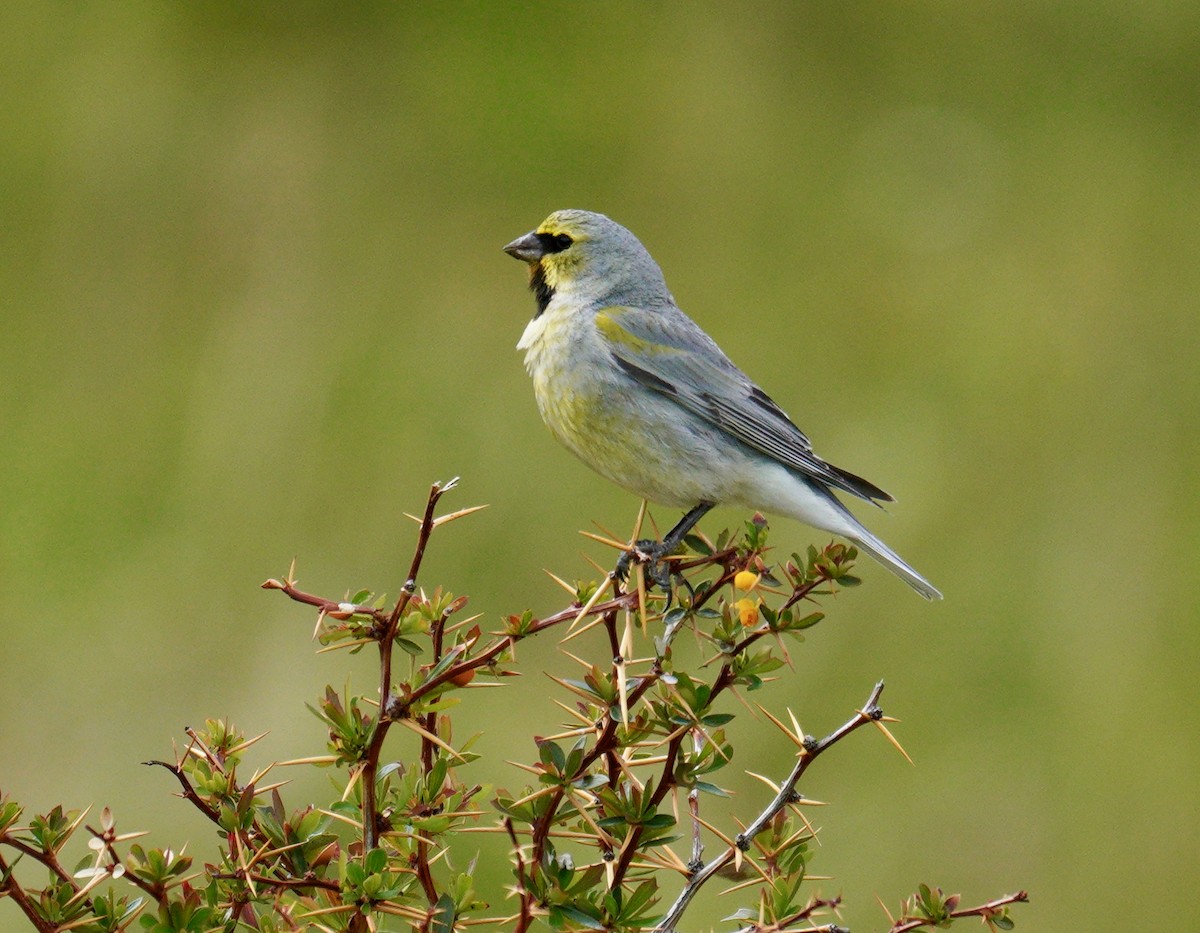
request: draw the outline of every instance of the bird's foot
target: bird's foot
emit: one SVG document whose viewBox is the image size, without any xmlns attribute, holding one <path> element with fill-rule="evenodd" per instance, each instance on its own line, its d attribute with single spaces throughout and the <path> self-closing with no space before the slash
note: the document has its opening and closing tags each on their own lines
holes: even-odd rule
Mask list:
<svg viewBox="0 0 1200 933">
<path fill-rule="evenodd" d="M 617 581 L 623 584 L 627 581 L 632 565 L 639 563 L 646 567 L 646 582 L 656 585 L 670 598 L 671 591 L 672 569 L 671 563 L 662 559 L 674 549 L 662 542 L 651 539 L 642 539 L 634 542 L 631 548 L 621 554 L 614 572 Z"/>
<path fill-rule="evenodd" d="M 675 552 L 683 542 L 687 534 L 704 515 L 714 507 L 713 503 L 704 501 L 691 508 L 661 541 L 642 539 L 635 541 L 629 550 L 623 552 L 616 565 L 614 576 L 618 584 L 625 585 L 632 564 L 639 563 L 645 566 L 647 583 L 657 585 L 666 598 L 666 609 L 670 607 L 674 594 L 671 580 L 678 580 L 694 596 L 691 586 L 681 574 L 676 572 L 674 562 L 663 559 Z"/>
</svg>

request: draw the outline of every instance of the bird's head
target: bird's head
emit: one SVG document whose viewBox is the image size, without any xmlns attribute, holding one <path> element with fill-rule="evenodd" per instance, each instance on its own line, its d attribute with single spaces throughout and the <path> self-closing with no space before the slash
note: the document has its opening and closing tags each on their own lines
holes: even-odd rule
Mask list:
<svg viewBox="0 0 1200 933">
<path fill-rule="evenodd" d="M 531 289 L 536 296 L 539 315 L 559 292 L 569 293 L 573 302 L 579 307 L 634 303 L 649 305 L 662 300 L 670 300 L 661 271 L 644 247 L 630 231 L 602 214 L 570 209 L 554 212 L 534 230 L 503 247 L 508 254 L 529 264 Z"/>
</svg>

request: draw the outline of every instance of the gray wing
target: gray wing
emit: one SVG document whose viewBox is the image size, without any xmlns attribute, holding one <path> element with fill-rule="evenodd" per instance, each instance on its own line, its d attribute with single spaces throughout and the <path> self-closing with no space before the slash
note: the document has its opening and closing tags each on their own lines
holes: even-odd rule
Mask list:
<svg viewBox="0 0 1200 933">
<path fill-rule="evenodd" d="M 747 377 L 693 321 L 671 304 L 649 310 L 627 307 L 606 307 L 596 314 L 596 324 L 619 367 L 640 384 L 671 397 L 689 411 L 715 425 L 742 442 L 806 476 L 871 501 L 892 501 L 892 496 L 868 481 L 825 462 L 813 452 L 811 442 L 778 405 Z"/>
</svg>

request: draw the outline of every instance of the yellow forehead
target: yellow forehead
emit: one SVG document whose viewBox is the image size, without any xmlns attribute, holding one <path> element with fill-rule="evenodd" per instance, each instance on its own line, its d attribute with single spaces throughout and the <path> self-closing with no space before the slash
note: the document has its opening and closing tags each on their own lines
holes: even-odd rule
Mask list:
<svg viewBox="0 0 1200 933">
<path fill-rule="evenodd" d="M 577 240 L 588 239 L 585 226 L 578 217 L 565 212 L 556 212 L 545 219 L 539 226 L 536 232 L 540 234 L 547 234 L 553 236 L 561 234 L 566 234 Z"/>
</svg>

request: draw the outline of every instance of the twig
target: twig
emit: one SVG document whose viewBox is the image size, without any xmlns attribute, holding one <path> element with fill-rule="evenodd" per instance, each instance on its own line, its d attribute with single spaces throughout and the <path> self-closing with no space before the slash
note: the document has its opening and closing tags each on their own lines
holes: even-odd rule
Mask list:
<svg viewBox="0 0 1200 933">
<path fill-rule="evenodd" d="M 85 827 L 94 837 L 102 842 L 106 853 L 112 863 L 108 866 L 110 873 L 117 865 L 123 865 L 123 861 L 115 849 L 113 843 L 116 834 L 111 830 L 100 831 L 87 824 Z M 155 899 L 159 905 L 167 905 L 166 888 L 160 884 L 156 885 L 150 883 L 141 878 L 134 872 L 127 872 L 128 881 Z"/>
<path fill-rule="evenodd" d="M 0 894 L 11 897 L 35 928 L 43 933 L 55 933 L 58 925 L 43 919 L 20 885 L 12 874 L 12 869 L 2 857 L 0 857 L 0 890 Z"/>
<path fill-rule="evenodd" d="M 297 878 L 276 878 L 255 873 L 238 871 L 211 873 L 211 878 L 227 880 L 240 880 L 278 889 L 297 889 L 312 888 L 334 892 L 338 892 L 342 889 L 337 882 L 321 879 L 311 875 Z"/>
<path fill-rule="evenodd" d="M 882 711 L 877 704 L 885 684 L 881 680 L 875 686 L 861 710 L 839 728 L 822 739 L 806 745 L 791 773 L 771 802 L 735 841 L 736 848 L 744 852 L 749 849 L 751 840 L 786 806 L 796 800 L 795 787 L 803 773 L 819 755 L 858 728 L 881 717 Z M 684 889 L 655 929 L 655 933 L 673 933 L 691 901 L 703 885 L 737 854 L 734 847 L 727 847 L 723 852 L 708 862 L 690 878 Z"/>
<path fill-rule="evenodd" d="M 1028 903 L 1028 893 L 1022 890 L 1013 894 L 994 899 L 976 907 L 959 909 L 948 913 L 951 918 L 960 918 L 977 916 L 982 918 L 986 921 L 990 918 L 999 914 L 1006 906 L 1016 903 Z M 888 933 L 904 933 L 924 927 L 937 927 L 938 923 L 927 918 L 902 918 L 889 929 Z"/>
<path fill-rule="evenodd" d="M 174 775 L 179 782 L 183 790 L 182 796 L 189 801 L 211 821 L 219 825 L 219 813 L 197 794 L 180 765 L 158 760 L 150 760 L 142 763 L 147 766 L 159 766 L 164 768 Z"/>
<path fill-rule="evenodd" d="M 580 610 L 578 606 L 572 606 L 539 620 L 534 620 L 523 634 L 502 636 L 470 658 L 452 665 L 436 677 L 427 680 L 409 694 L 394 699 L 395 716 L 399 716 L 423 698 L 456 678 L 489 665 L 506 650 L 525 638 L 535 635 L 578 617 Z M 588 614 L 599 615 L 630 607 L 636 599 L 636 593 L 619 595 L 619 597 L 594 605 Z"/>
<path fill-rule="evenodd" d="M 392 664 L 395 638 L 401 619 L 416 589 L 416 580 L 430 536 L 434 527 L 434 511 L 439 499 L 456 484 L 452 481 L 444 485 L 436 482 L 431 486 L 409 570 L 400 594 L 388 618 L 387 627 L 379 643 L 380 665 L 379 712 L 372 738 L 364 755 L 362 771 L 363 815 L 363 858 L 378 845 L 379 837 L 376 778 L 383 743 L 391 723 L 389 710 L 392 688 Z M 425 891 L 431 905 L 437 902 L 437 894 L 430 879 Z"/>
<path fill-rule="evenodd" d="M 526 883 L 526 868 L 524 859 L 521 852 L 521 845 L 516 833 L 512 819 L 506 816 L 502 821 L 512 843 L 516 867 L 516 872 L 519 888 L 519 894 L 520 908 L 517 920 L 516 933 L 526 933 L 533 919 L 530 903 L 531 896 Z"/>
<path fill-rule="evenodd" d="M 698 787 L 693 787 L 687 796 L 689 810 L 692 820 L 692 843 L 691 858 L 688 864 L 688 870 L 692 872 L 699 871 L 703 866 L 703 841 L 701 825 L 699 821 L 700 805 Z M 693 742 L 696 753 L 702 752 L 706 739 L 701 735 L 693 731 Z"/>
<path fill-rule="evenodd" d="M 824 899 L 817 897 L 813 897 L 804 908 L 788 916 L 775 921 L 774 927 L 781 930 L 785 929 L 800 921 L 809 919 L 818 911 L 824 909 L 836 910 L 841 903 L 841 897 L 837 896 L 830 899 Z M 806 928 L 802 933 L 848 933 L 845 929 L 835 924 L 827 924 L 822 926 Z M 751 926 L 742 929 L 739 933 L 755 933 L 756 927 Z"/>
<path fill-rule="evenodd" d="M 39 862 L 56 874 L 61 880 L 73 886 L 75 883 L 71 876 L 63 867 L 53 852 L 45 852 L 28 844 L 17 838 L 6 835 L 0 838 L 0 842 L 17 850 Z"/>
</svg>

